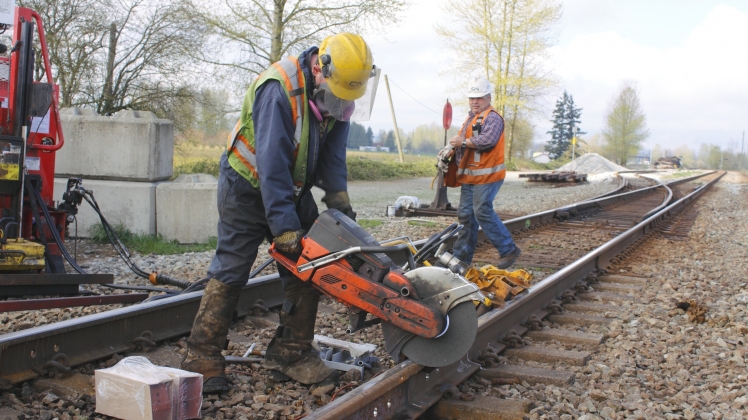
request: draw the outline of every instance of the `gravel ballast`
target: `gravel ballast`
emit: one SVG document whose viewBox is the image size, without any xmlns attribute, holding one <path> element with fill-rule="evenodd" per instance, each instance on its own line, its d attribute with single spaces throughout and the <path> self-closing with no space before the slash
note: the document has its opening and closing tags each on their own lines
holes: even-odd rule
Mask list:
<svg viewBox="0 0 748 420">
<path fill-rule="evenodd" d="M 746 368 L 748 321 L 746 278 L 748 267 L 746 252 L 748 233 L 748 176 L 730 173 L 697 203 L 695 209 L 699 214 L 686 242 L 657 237 L 651 239 L 613 273 L 654 275 L 636 303 L 626 304 L 626 314 L 607 326 L 595 326 L 579 329 L 588 332 L 605 334 L 606 340 L 585 367 L 561 366 L 576 373 L 576 382 L 569 387 L 508 385 L 488 388 L 482 393 L 512 399 L 529 399 L 537 404 L 528 417 L 532 419 L 702 419 L 745 419 L 748 415 L 748 375 Z M 707 308 L 706 323 L 691 323 L 686 312 L 675 305 L 690 298 Z M 541 363 L 514 361 L 527 365 L 554 368 Z"/>
</svg>

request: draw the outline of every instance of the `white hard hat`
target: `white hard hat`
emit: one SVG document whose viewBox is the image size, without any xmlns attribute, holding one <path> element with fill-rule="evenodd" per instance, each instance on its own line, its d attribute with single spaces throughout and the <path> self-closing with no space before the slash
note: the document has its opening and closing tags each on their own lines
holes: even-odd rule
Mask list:
<svg viewBox="0 0 748 420">
<path fill-rule="evenodd" d="M 482 76 L 478 76 L 473 79 L 469 85 L 467 94 L 468 98 L 481 98 L 493 92 L 493 88 L 487 79 Z"/>
</svg>

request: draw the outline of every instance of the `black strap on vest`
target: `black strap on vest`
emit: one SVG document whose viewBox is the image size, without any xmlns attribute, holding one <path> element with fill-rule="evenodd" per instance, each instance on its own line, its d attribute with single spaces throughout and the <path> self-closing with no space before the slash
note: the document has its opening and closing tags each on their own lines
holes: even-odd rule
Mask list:
<svg viewBox="0 0 748 420">
<path fill-rule="evenodd" d="M 297 96 L 303 94 L 304 90 L 304 87 L 300 87 L 296 89 L 290 91 L 289 94 L 292 97 Z"/>
<path fill-rule="evenodd" d="M 474 137 L 481 134 L 482 126 L 483 116 L 479 116 L 477 119 L 476 124 L 472 125 L 473 135 Z"/>
</svg>

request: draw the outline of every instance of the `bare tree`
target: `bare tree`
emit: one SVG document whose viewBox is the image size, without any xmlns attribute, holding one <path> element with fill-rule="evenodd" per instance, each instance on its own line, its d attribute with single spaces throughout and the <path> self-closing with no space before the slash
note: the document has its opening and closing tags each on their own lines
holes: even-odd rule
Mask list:
<svg viewBox="0 0 748 420">
<path fill-rule="evenodd" d="M 322 2 L 315 0 L 253 0 L 249 1 L 233 0 L 224 0 L 219 4 L 197 0 L 192 0 L 189 4 L 191 22 L 212 37 L 205 48 L 195 51 L 202 61 L 214 65 L 220 74 L 244 86 L 248 85 L 256 74 L 288 54 L 299 52 L 303 49 L 317 43 L 330 34 L 343 31 L 361 32 L 373 26 L 396 22 L 398 13 L 406 6 L 406 0 L 329 0 Z"/>
<path fill-rule="evenodd" d="M 607 144 L 607 154 L 615 160 L 619 165 L 626 165 L 628 158 L 636 154 L 641 144 L 649 135 L 649 131 L 646 126 L 646 117 L 641 107 L 636 84 L 632 81 L 624 81 L 619 93 L 613 101 L 606 117 L 606 126 L 602 131 Z"/>
<path fill-rule="evenodd" d="M 94 104 L 98 113 L 105 115 L 124 109 L 159 110 L 157 105 L 166 103 L 170 100 L 191 100 L 193 93 L 189 82 L 196 79 L 189 64 L 189 50 L 201 42 L 201 34 L 189 25 L 185 25 L 181 2 L 174 0 L 118 0 L 113 21 L 108 28 L 106 58 L 100 57 L 100 66 L 104 69 L 103 76 L 92 81 L 87 91 L 90 103 Z"/>
<path fill-rule="evenodd" d="M 66 107 L 79 105 L 87 101 L 82 94 L 88 80 L 95 78 L 98 70 L 96 56 L 105 46 L 104 39 L 106 35 L 107 18 L 112 6 L 109 0 L 19 0 L 19 5 L 37 11 L 42 19 L 44 27 L 54 82 L 60 86 L 60 105 Z M 45 70 L 41 54 L 36 54 L 35 79 L 42 80 Z"/>
</svg>

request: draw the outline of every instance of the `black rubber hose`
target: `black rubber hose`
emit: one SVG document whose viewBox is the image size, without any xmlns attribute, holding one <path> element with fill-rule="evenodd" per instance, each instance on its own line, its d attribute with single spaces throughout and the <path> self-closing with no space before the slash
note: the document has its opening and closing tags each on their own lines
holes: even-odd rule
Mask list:
<svg viewBox="0 0 748 420">
<path fill-rule="evenodd" d="M 423 254 L 442 236 L 454 228 L 459 225 L 457 223 L 453 223 L 442 231 L 440 233 L 432 235 L 413 257 L 416 259 Z"/>
<path fill-rule="evenodd" d="M 416 263 L 419 263 L 426 259 L 432 251 L 436 250 L 440 245 L 448 240 L 458 233 L 465 226 L 456 224 L 451 225 L 443 231 L 438 235 L 439 240 L 432 242 L 427 248 L 425 244 L 419 251 L 414 258 L 415 258 Z"/>
<path fill-rule="evenodd" d="M 195 283 L 193 283 L 185 280 L 181 280 L 164 274 L 156 274 L 156 283 L 158 284 L 171 285 L 182 289 L 186 289 Z"/>
<path fill-rule="evenodd" d="M 57 230 L 54 226 L 53 220 L 38 190 L 31 188 L 32 192 L 38 203 L 41 203 L 41 208 L 54 239 L 64 257 L 73 268 L 80 274 L 90 274 L 77 264 L 77 263 L 68 252 Z M 121 289 L 132 290 L 142 290 L 169 293 L 174 293 L 174 290 L 153 287 L 149 286 L 131 286 L 111 284 L 102 284 L 102 286 Z"/>
</svg>

